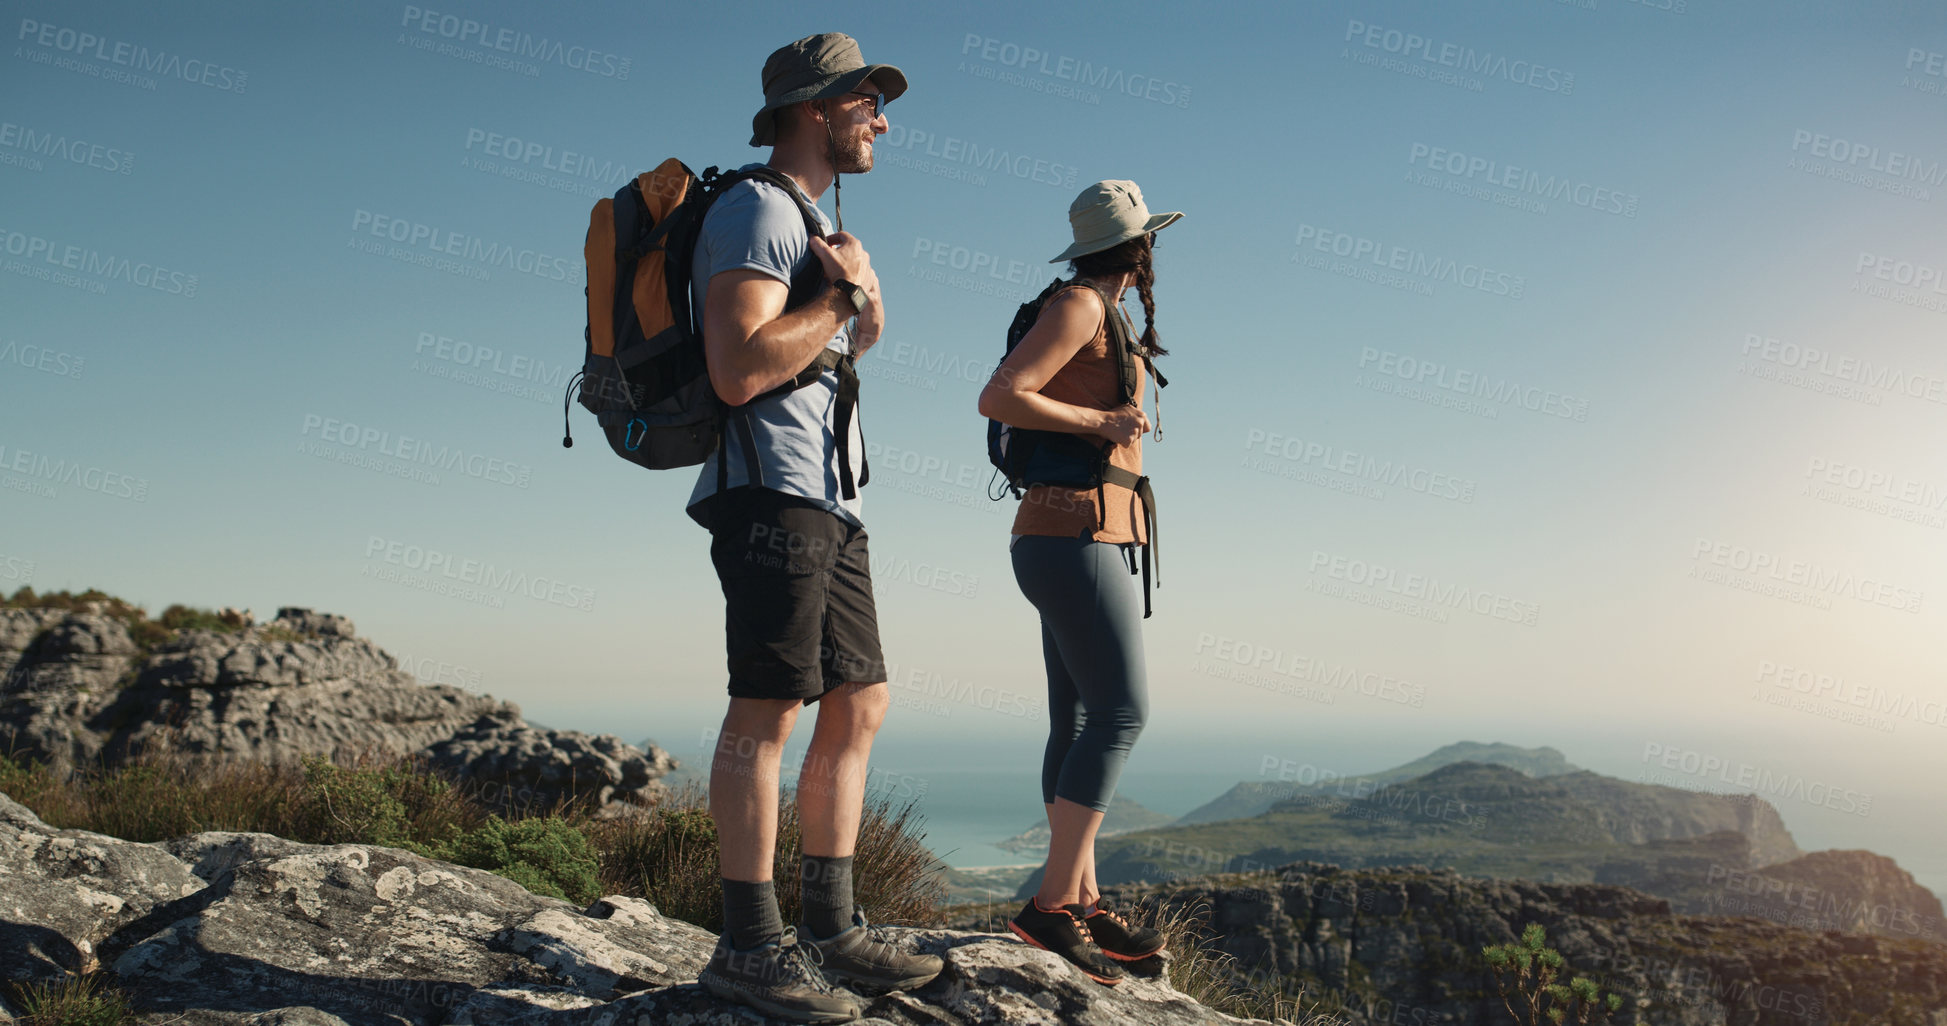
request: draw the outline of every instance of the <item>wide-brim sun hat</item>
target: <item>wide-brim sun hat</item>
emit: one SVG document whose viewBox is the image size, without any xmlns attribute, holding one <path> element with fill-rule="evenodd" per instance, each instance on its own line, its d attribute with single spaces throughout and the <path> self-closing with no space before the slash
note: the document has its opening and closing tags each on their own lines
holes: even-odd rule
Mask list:
<svg viewBox="0 0 1947 1026">
<path fill-rule="evenodd" d="M 1061 263 L 1083 255 L 1102 251 L 1169 225 L 1184 216 L 1181 211 L 1150 214 L 1137 184 L 1126 180 L 1104 180 L 1086 187 L 1070 205 L 1069 216 L 1074 242 L 1049 263 Z"/>
<path fill-rule="evenodd" d="M 792 104 L 841 96 L 851 92 L 869 78 L 878 86 L 888 103 L 907 91 L 907 79 L 897 66 L 865 63 L 856 40 L 844 33 L 828 32 L 806 37 L 775 50 L 766 61 L 762 74 L 765 105 L 753 118 L 753 134 L 749 144 L 754 147 L 776 145 L 775 110 Z"/>
</svg>

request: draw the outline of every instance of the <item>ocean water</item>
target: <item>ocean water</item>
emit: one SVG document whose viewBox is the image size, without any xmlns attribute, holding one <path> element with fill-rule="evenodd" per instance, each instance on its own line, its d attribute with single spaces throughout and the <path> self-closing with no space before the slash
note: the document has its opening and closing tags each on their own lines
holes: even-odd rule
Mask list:
<svg viewBox="0 0 1947 1026">
<path fill-rule="evenodd" d="M 993 845 L 1041 820 L 1039 775 L 1044 727 L 1024 724 L 1020 731 L 988 738 L 920 734 L 912 730 L 885 731 L 874 746 L 871 781 L 874 791 L 901 803 L 911 799 L 922 817 L 926 843 L 950 865 L 961 868 L 1032 863 Z M 1240 781 L 1277 779 L 1278 766 L 1291 762 L 1313 763 L 1351 774 L 1377 771 L 1405 763 L 1457 738 L 1388 736 L 1381 745 L 1358 734 L 1301 738 L 1293 735 L 1225 736 L 1165 722 L 1146 729 L 1123 773 L 1117 795 L 1175 817 L 1219 796 Z M 1947 894 L 1947 829 L 1936 814 L 1941 791 L 1938 774 L 1913 767 L 1888 767 L 1856 778 L 1871 781 L 1877 798 L 1869 816 L 1842 815 L 1801 801 L 1774 803 L 1802 850 L 1864 849 L 1891 857 L 1923 886 Z M 1634 779 L 1640 771 L 1639 740 L 1604 745 L 1585 736 L 1565 752 L 1574 763 L 1622 779 Z M 683 773 L 707 772 L 706 742 L 692 739 L 688 745 L 665 745 L 687 764 Z M 698 738 L 703 722 L 672 729 L 666 720 L 660 729 L 666 738 Z M 794 765 L 803 747 L 788 748 L 786 765 Z M 1772 756 L 1778 765 L 1791 765 L 1787 754 Z M 1547 743 L 1547 736 L 1516 743 Z"/>
</svg>

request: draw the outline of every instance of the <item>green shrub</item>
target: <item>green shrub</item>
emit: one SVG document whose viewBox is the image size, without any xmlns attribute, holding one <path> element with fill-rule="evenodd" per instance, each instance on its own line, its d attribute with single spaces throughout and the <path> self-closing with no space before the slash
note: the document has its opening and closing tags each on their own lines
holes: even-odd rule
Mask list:
<svg viewBox="0 0 1947 1026">
<path fill-rule="evenodd" d="M 1565 985 L 1556 981 L 1568 971 L 1564 957 L 1545 944 L 1545 929 L 1536 922 L 1525 927 L 1518 943 L 1483 947 L 1482 952 L 1506 1007 L 1517 1022 L 1537 1026 L 1544 1022 L 1562 1024 L 1573 1014 L 1575 1024 L 1606 1021 L 1621 1006 L 1621 998 L 1614 993 L 1602 994 L 1598 982 L 1575 975 Z"/>
<path fill-rule="evenodd" d="M 549 816 L 506 821 L 494 814 L 478 827 L 442 844 L 408 846 L 426 856 L 493 872 L 512 880 L 536 894 L 563 899 L 585 905 L 601 895 L 597 855 L 586 834 L 559 817 Z"/>
<path fill-rule="evenodd" d="M 226 614 L 204 609 L 194 608 L 178 604 L 171 604 L 156 621 L 164 628 L 171 631 L 194 629 L 204 629 L 223 632 L 236 632 L 247 626 L 239 614 L 232 613 Z"/>
<path fill-rule="evenodd" d="M 19 1026 L 122 1026 L 136 1021 L 132 1007 L 124 993 L 106 982 L 101 974 L 71 976 L 58 983 L 12 984 L 13 1000 L 23 1015 L 11 1021 Z"/>
</svg>

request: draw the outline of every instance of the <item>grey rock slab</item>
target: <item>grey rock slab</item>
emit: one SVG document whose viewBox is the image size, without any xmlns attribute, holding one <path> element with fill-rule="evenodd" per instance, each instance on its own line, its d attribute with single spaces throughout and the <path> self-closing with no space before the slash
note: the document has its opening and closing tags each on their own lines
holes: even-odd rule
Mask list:
<svg viewBox="0 0 1947 1026">
<path fill-rule="evenodd" d="M 189 867 L 158 847 L 82 831 L 52 829 L 12 799 L 0 794 L 0 964 L 11 978 L 43 978 L 95 968 L 99 948 L 118 932 L 163 906 L 202 891 L 205 883 L 190 872 Z"/>
<path fill-rule="evenodd" d="M 647 989 L 693 981 L 707 962 L 717 937 L 703 928 L 662 916 L 653 905 L 638 898 L 613 896 L 600 899 L 583 912 L 547 907 L 508 932 L 508 948 L 543 967 L 576 991 L 604 999 Z"/>
<path fill-rule="evenodd" d="M 561 902 L 533 895 L 509 880 L 481 871 L 445 864 L 393 849 L 355 845 L 301 846 L 288 851 L 246 834 L 226 844 L 201 842 L 200 866 L 256 851 L 264 855 L 228 866 L 176 921 L 124 952 L 113 967 L 137 998 L 160 1010 L 206 1009 L 236 1013 L 276 1007 L 311 1007 L 352 1022 L 442 1022 L 479 987 L 498 982 L 553 984 L 541 969 L 494 943 L 498 934 Z"/>
</svg>

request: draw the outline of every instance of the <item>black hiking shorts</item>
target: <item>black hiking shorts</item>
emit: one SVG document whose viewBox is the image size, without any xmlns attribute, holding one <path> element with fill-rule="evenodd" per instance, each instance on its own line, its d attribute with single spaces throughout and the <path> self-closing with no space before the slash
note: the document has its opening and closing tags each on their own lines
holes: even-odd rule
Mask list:
<svg viewBox="0 0 1947 1026">
<path fill-rule="evenodd" d="M 866 530 L 806 499 L 765 488 L 740 487 L 711 498 L 712 560 L 725 595 L 728 690 L 732 697 L 800 700 L 808 704 L 844 683 L 877 683 L 887 680 L 870 577 Z"/>
</svg>

